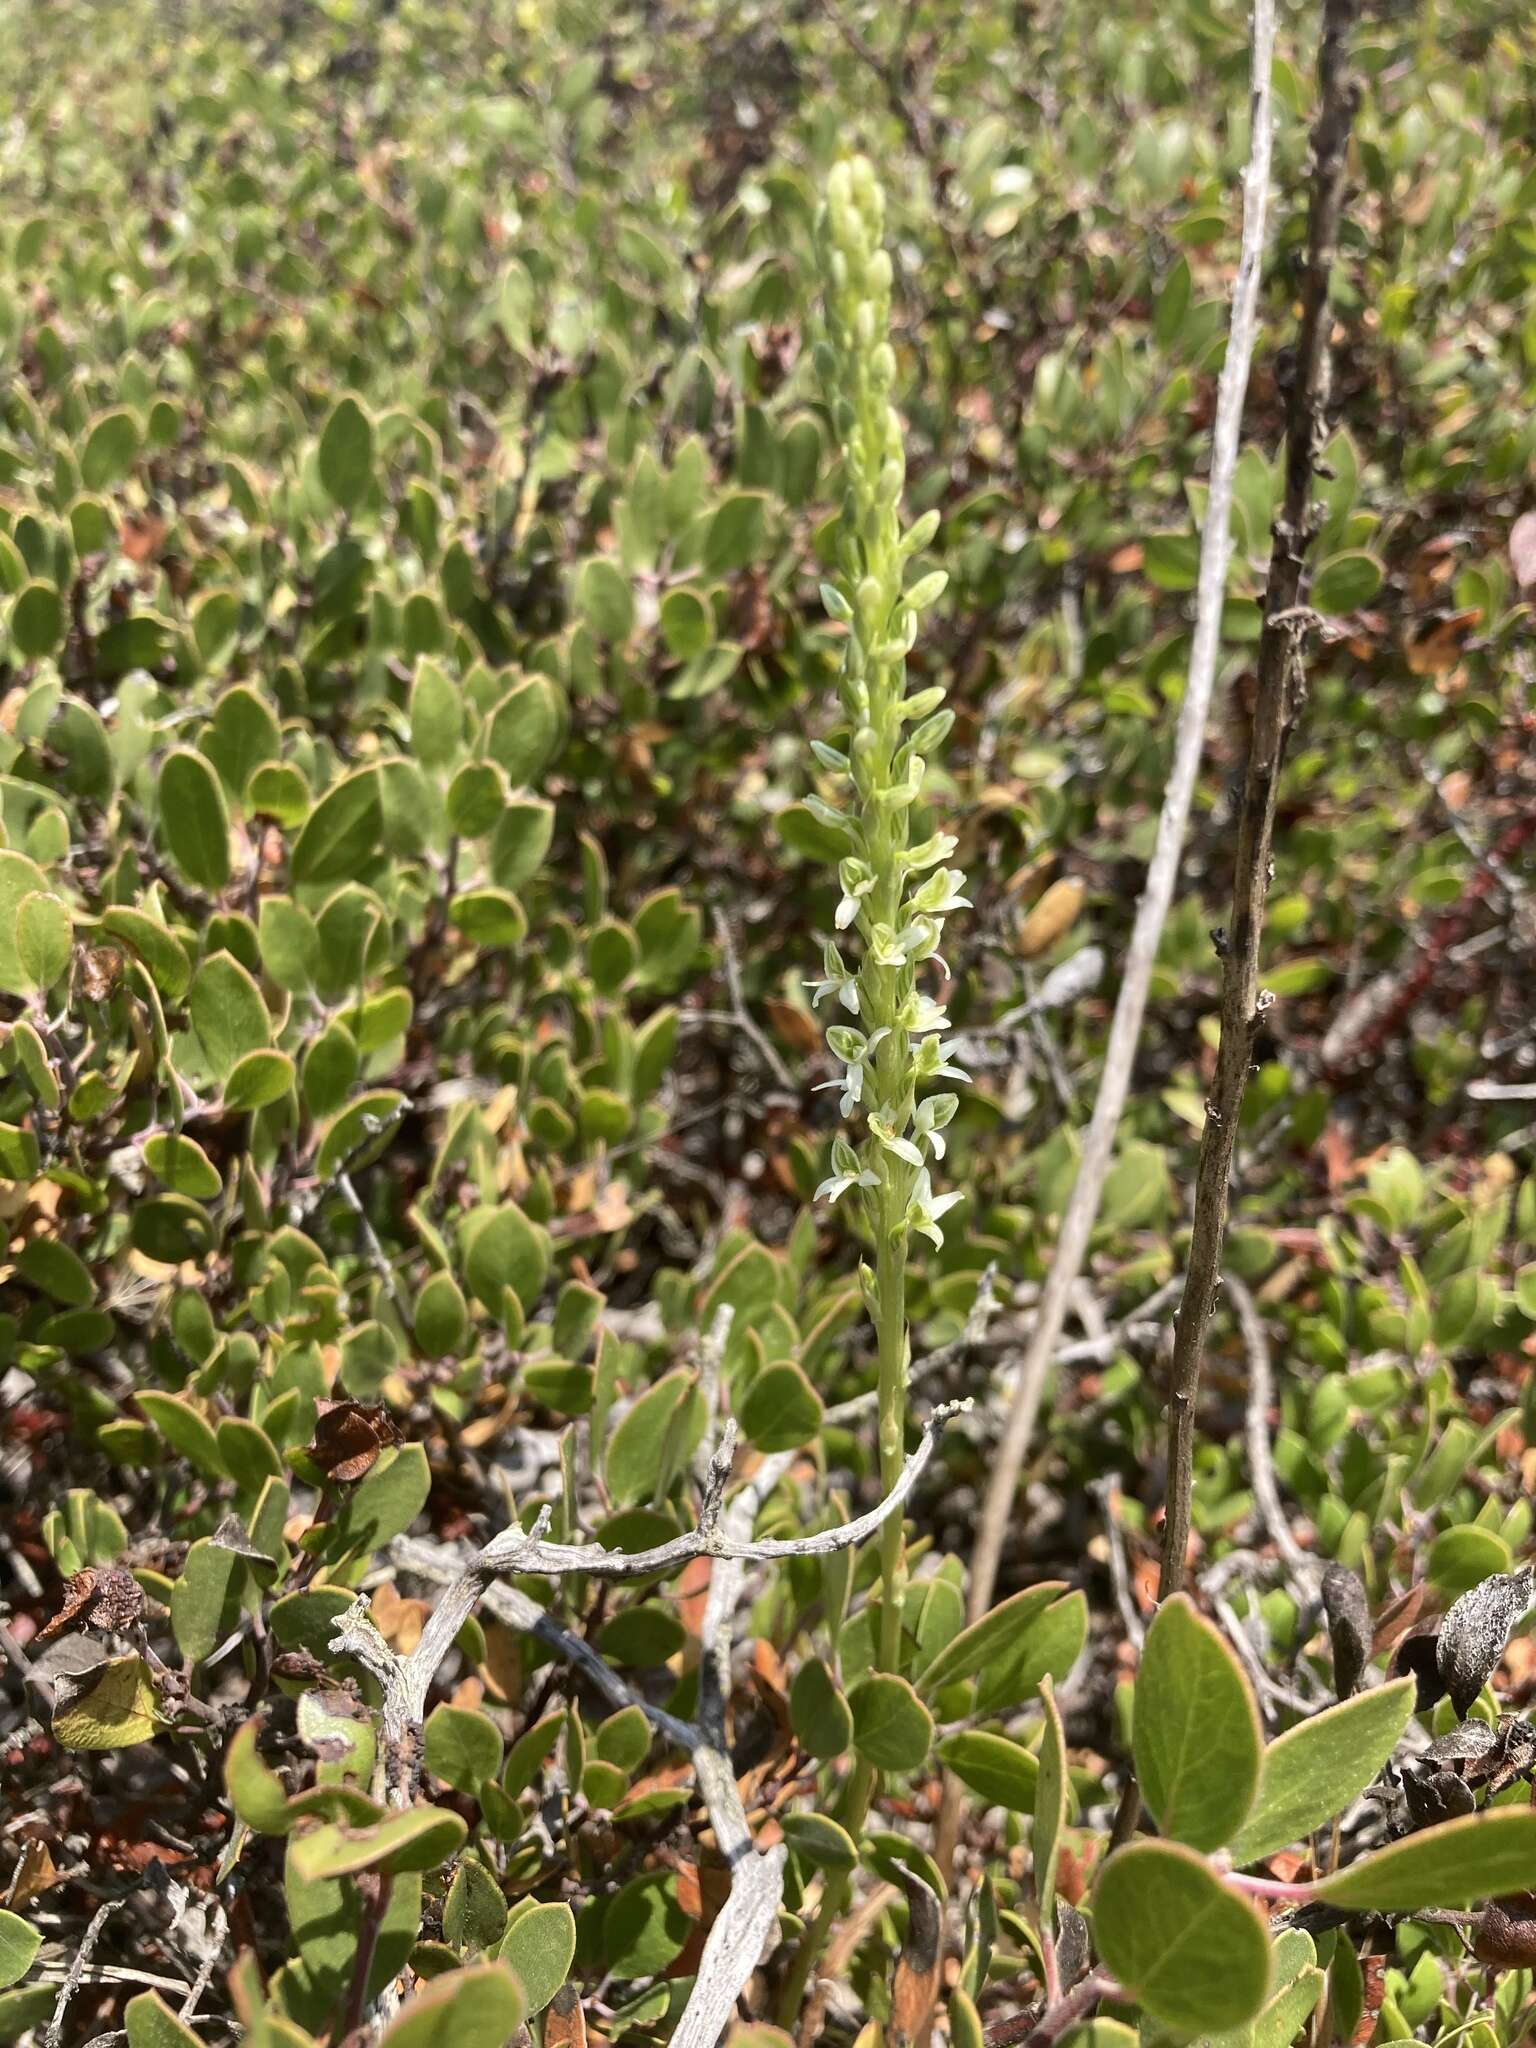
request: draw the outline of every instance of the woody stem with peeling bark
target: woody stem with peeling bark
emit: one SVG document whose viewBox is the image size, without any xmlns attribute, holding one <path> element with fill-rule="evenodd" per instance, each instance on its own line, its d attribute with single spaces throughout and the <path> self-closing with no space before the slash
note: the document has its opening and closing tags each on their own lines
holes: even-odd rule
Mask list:
<svg viewBox="0 0 1536 2048">
<path fill-rule="evenodd" d="M 1222 990 L 1220 1045 L 1201 1138 L 1188 1269 L 1175 1325 L 1170 1380 L 1170 1448 L 1159 1601 L 1182 1587 L 1191 1519 L 1196 1405 L 1207 1325 L 1215 1302 L 1224 1248 L 1236 1138 L 1257 1030 L 1270 1000 L 1259 988 L 1259 958 L 1269 883 L 1276 800 L 1285 746 L 1300 707 L 1303 681 L 1301 644 L 1307 615 L 1301 603 L 1306 554 L 1314 529 L 1312 488 L 1323 440 L 1329 388 L 1329 291 L 1343 197 L 1347 147 L 1360 90 L 1346 72 L 1346 41 L 1359 0 L 1324 0 L 1319 67 L 1319 109 L 1312 132 L 1307 243 L 1296 367 L 1287 413 L 1284 499 L 1274 527 L 1257 668 L 1257 692 L 1238 828 Z M 1140 1803 L 1132 1780 L 1116 1819 L 1115 1840 L 1128 1839 Z"/>
<path fill-rule="evenodd" d="M 1083 1154 L 989 1481 L 971 1568 L 969 1616 L 978 1620 L 990 1605 L 1001 1553 L 1049 1369 L 1095 1223 L 1129 1086 L 1158 947 L 1175 886 L 1202 750 L 1221 645 L 1221 622 L 1231 544 L 1231 507 L 1249 368 L 1254 348 L 1271 154 L 1271 75 L 1274 35 L 1274 0 L 1254 0 L 1249 160 L 1245 171 L 1241 254 L 1234 286 L 1228 345 L 1220 380 L 1191 658 L 1166 793 L 1123 970 L 1095 1105 L 1083 1142 Z"/>
<path fill-rule="evenodd" d="M 1323 441 L 1328 390 L 1328 297 L 1341 208 L 1348 140 L 1360 94 L 1345 72 L 1345 40 L 1359 0 L 1325 0 L 1319 67 L 1320 106 L 1312 137 L 1313 163 L 1297 366 L 1288 409 L 1283 505 L 1274 527 L 1251 740 L 1239 818 L 1221 1007 L 1221 1033 L 1215 1077 L 1202 1132 L 1188 1270 L 1176 1321 L 1172 1367 L 1170 1470 L 1159 1596 L 1163 1600 L 1182 1586 L 1193 1480 L 1194 1409 L 1207 1325 L 1215 1301 L 1227 1225 L 1230 1173 L 1255 1037 L 1269 1000 L 1259 988 L 1259 959 L 1269 882 L 1276 801 L 1284 750 L 1300 706 L 1302 688 L 1300 603 L 1306 553 L 1313 531 L 1312 481 Z"/>
</svg>

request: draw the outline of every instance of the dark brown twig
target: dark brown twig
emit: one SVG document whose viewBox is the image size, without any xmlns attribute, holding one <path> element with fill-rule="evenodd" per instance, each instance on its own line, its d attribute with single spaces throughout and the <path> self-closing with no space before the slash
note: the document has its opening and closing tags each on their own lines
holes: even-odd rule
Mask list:
<svg viewBox="0 0 1536 2048">
<path fill-rule="evenodd" d="M 1129 946 L 1120 968 L 1120 984 L 1093 1110 L 1083 1135 L 1082 1158 L 1009 1406 L 979 1522 L 967 1606 L 973 1622 L 988 1610 L 1047 1376 L 1096 1222 L 1127 1097 L 1160 941 L 1176 885 L 1222 646 L 1222 620 L 1232 542 L 1231 511 L 1249 369 L 1255 342 L 1271 159 L 1271 78 L 1275 15 L 1273 0 L 1256 0 L 1253 9 L 1249 159 L 1244 173 L 1242 241 L 1233 292 L 1226 358 L 1220 376 L 1190 662 L 1168 781 Z"/>
<path fill-rule="evenodd" d="M 1219 1282 L 1236 1136 L 1257 1030 L 1271 999 L 1259 987 L 1259 955 L 1269 883 L 1276 799 L 1283 755 L 1303 694 L 1301 597 L 1307 550 L 1314 528 L 1311 486 L 1326 431 L 1329 388 L 1328 299 L 1342 201 L 1347 145 L 1360 91 L 1345 69 L 1345 45 L 1358 0 L 1324 0 L 1319 72 L 1319 112 L 1313 129 L 1307 250 L 1296 364 L 1287 417 L 1284 499 L 1274 529 L 1257 670 L 1257 693 L 1238 829 L 1222 991 L 1220 1048 L 1202 1134 L 1186 1284 L 1175 1323 L 1171 1377 L 1170 1466 L 1159 1599 L 1165 1599 L 1182 1586 L 1193 1478 L 1194 1414 L 1206 1330 Z"/>
<path fill-rule="evenodd" d="M 1329 292 L 1342 204 L 1348 143 L 1360 90 L 1346 70 L 1346 43 L 1359 0 L 1325 0 L 1318 68 L 1319 109 L 1312 132 L 1307 241 L 1300 325 L 1287 414 L 1284 497 L 1273 531 L 1250 746 L 1239 817 L 1222 986 L 1220 1047 L 1201 1138 L 1187 1278 L 1175 1324 L 1170 1379 L 1169 1465 L 1159 1593 L 1162 1602 L 1183 1587 L 1191 1518 L 1196 1406 L 1206 1331 L 1219 1285 L 1236 1137 L 1257 1031 L 1271 999 L 1259 986 L 1259 956 L 1269 884 L 1277 790 L 1285 747 L 1303 695 L 1302 643 L 1310 614 L 1301 602 L 1307 549 L 1315 529 L 1312 486 L 1325 432 L 1329 390 Z M 1115 1843 L 1132 1833 L 1141 1800 L 1131 1779 L 1115 1820 Z"/>
</svg>

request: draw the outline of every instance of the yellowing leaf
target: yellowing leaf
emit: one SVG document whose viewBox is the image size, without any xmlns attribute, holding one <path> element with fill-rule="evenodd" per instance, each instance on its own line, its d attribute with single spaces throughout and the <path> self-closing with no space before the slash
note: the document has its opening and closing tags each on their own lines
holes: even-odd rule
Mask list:
<svg viewBox="0 0 1536 2048">
<path fill-rule="evenodd" d="M 53 1717 L 52 1734 L 65 1749 L 106 1750 L 130 1746 L 148 1739 L 154 1731 L 157 1696 L 147 1664 L 135 1654 L 108 1661 L 81 1693 Z"/>
</svg>

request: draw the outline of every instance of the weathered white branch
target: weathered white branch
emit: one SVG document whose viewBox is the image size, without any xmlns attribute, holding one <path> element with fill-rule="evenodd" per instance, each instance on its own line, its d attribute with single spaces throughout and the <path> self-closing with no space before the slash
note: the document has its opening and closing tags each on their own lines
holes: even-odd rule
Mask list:
<svg viewBox="0 0 1536 2048">
<path fill-rule="evenodd" d="M 1096 1219 L 1130 1080 L 1160 938 L 1174 891 L 1202 750 L 1220 650 L 1221 618 L 1231 546 L 1231 509 L 1245 395 L 1257 329 L 1257 303 L 1264 244 L 1272 139 L 1270 78 L 1274 43 L 1274 0 L 1253 0 L 1249 158 L 1245 173 L 1241 251 L 1233 295 L 1228 346 L 1219 382 L 1208 501 L 1202 537 L 1195 627 L 1186 687 L 1177 725 L 1173 760 L 1153 849 L 1126 956 L 1094 1110 L 1084 1139 L 1081 1165 L 1062 1225 L 988 1488 L 971 1569 L 969 1604 L 973 1620 L 989 1608 L 1005 1535 L 1012 1517 L 1019 1475 L 1033 1432 L 1048 1370 Z"/>
<path fill-rule="evenodd" d="M 513 1627 L 533 1635 L 583 1672 L 615 1707 L 638 1704 L 664 1738 L 690 1753 L 720 1853 L 731 1869 L 731 1891 L 706 1940 L 694 1989 L 673 2037 L 674 2048 L 713 2048 L 731 2017 L 738 1998 L 775 1927 L 781 1900 L 785 1851 L 781 1844 L 760 1851 L 753 1842 L 728 1749 L 725 1716 L 729 1696 L 732 1628 L 747 1559 L 758 1548 L 748 1541 L 758 1513 L 791 1462 L 792 1452 L 767 1458 L 731 1503 L 723 1533 L 732 1545 L 731 1554 L 716 1554 L 704 1615 L 699 1722 L 689 1724 L 655 1707 L 625 1684 L 586 1643 L 562 1628 L 527 1595 L 495 1579 L 482 1590 L 487 1609 Z M 391 1546 L 394 1562 L 419 1576 L 464 1585 L 475 1571 L 439 1546 L 404 1537 Z M 722 1462 L 717 1451 L 710 1472 Z"/>
<path fill-rule="evenodd" d="M 1250 1480 L 1260 1521 L 1301 1590 L 1308 1596 L 1316 1595 L 1321 1574 L 1319 1560 L 1307 1554 L 1295 1540 L 1279 1496 L 1269 1431 L 1268 1413 L 1274 1391 L 1270 1346 L 1259 1309 L 1248 1287 L 1229 1271 L 1225 1277 L 1225 1292 L 1235 1312 L 1248 1358 L 1248 1390 L 1246 1432 Z"/>
<path fill-rule="evenodd" d="M 639 1705 L 658 1732 L 690 1755 L 719 1851 L 733 1873 L 731 1891 L 706 1940 L 695 1987 L 673 2037 L 674 2048 L 714 2048 L 777 1921 L 786 1851 L 781 1844 L 760 1850 L 752 1839 L 729 1751 L 725 1716 L 731 1689 L 732 1629 L 747 1563 L 833 1554 L 861 1543 L 904 1503 L 929 1462 L 944 1422 L 971 1404 L 959 1401 L 934 1409 L 895 1486 L 864 1516 L 823 1532 L 793 1539 L 753 1539 L 757 1515 L 793 1461 L 793 1452 L 766 1457 L 721 1514 L 734 1440 L 730 1424 L 703 1469 L 699 1527 L 647 1552 L 622 1553 L 546 1542 L 547 1510 L 529 1531 L 507 1530 L 471 1556 L 411 1537 L 396 1538 L 389 1555 L 398 1568 L 445 1586 L 411 1654 L 397 1658 L 368 1618 L 361 1600 L 338 1621 L 330 1646 L 361 1661 L 383 1685 L 385 1750 L 398 1756 L 423 1718 L 433 1677 L 469 1615 L 482 1602 L 493 1615 L 537 1639 L 580 1670 L 615 1707 Z M 623 1682 L 590 1646 L 563 1628 L 525 1593 L 505 1583 L 504 1574 L 639 1579 L 664 1574 L 701 1555 L 714 1560 L 703 1624 L 699 1721 L 692 1724 L 655 1707 Z M 409 1795 L 404 1773 L 392 1773 L 389 1792 L 397 1802 Z"/>
</svg>

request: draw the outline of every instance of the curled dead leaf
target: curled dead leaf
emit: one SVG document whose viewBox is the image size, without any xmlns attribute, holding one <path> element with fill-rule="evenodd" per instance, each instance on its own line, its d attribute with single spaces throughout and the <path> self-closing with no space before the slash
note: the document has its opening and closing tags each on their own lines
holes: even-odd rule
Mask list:
<svg viewBox="0 0 1536 2048">
<path fill-rule="evenodd" d="M 307 1450 L 312 1460 L 329 1479 L 346 1484 L 362 1479 L 375 1463 L 383 1450 L 400 1442 L 400 1432 L 383 1406 L 367 1404 L 351 1399 L 317 1403 L 317 1420 L 313 1438 Z"/>
<path fill-rule="evenodd" d="M 1086 895 L 1085 885 L 1078 878 L 1068 877 L 1057 881 L 1048 888 L 1031 910 L 1020 927 L 1016 949 L 1022 959 L 1031 959 L 1045 952 L 1070 929 L 1080 912 Z"/>
</svg>

